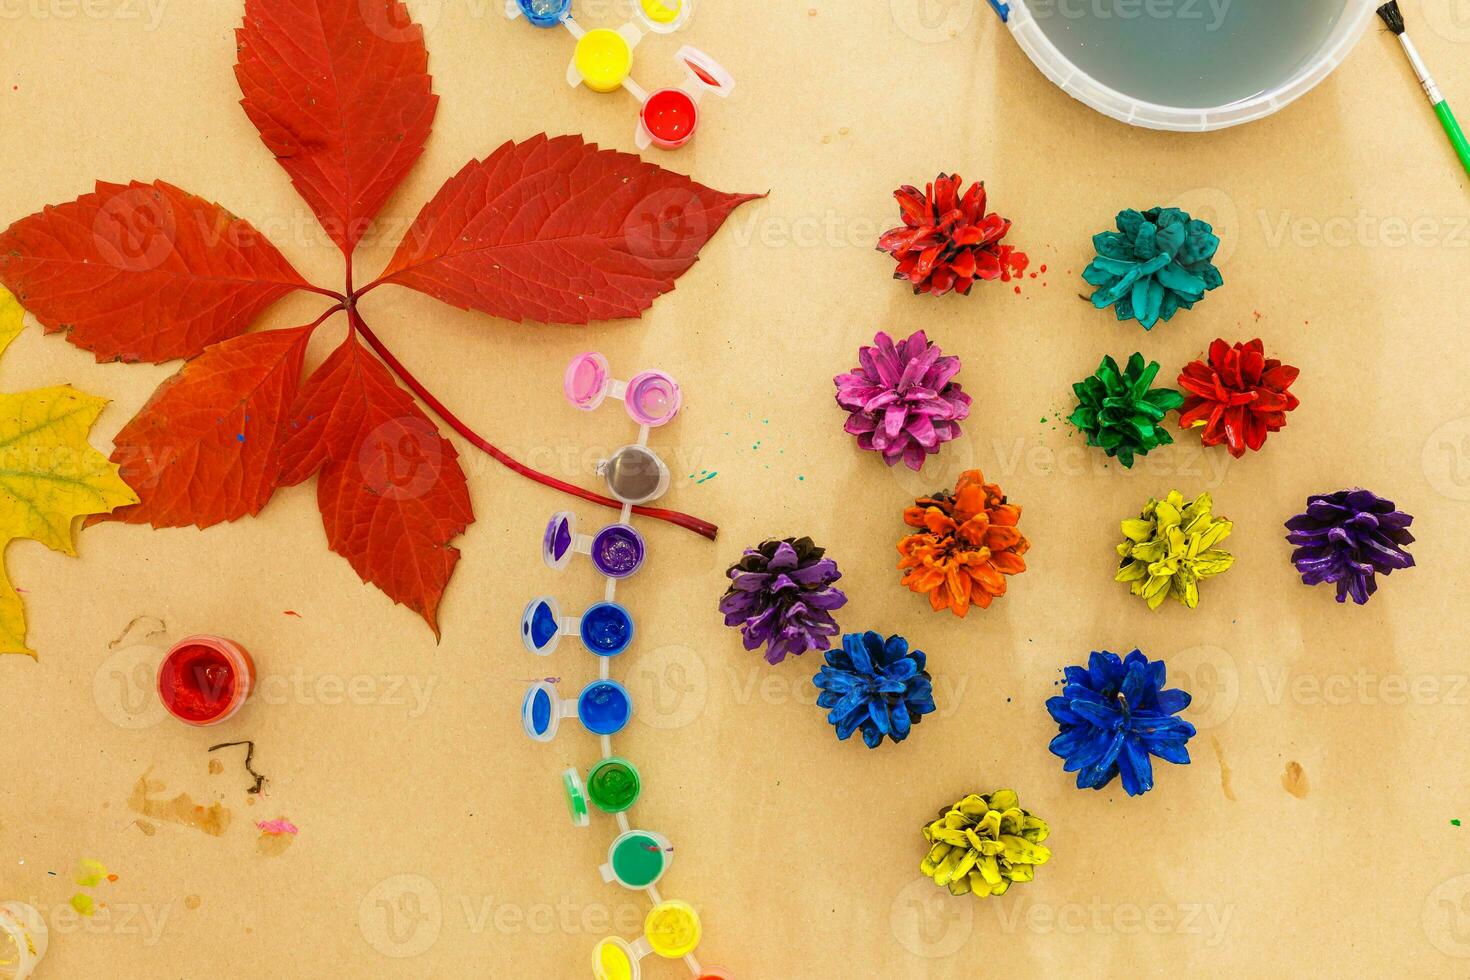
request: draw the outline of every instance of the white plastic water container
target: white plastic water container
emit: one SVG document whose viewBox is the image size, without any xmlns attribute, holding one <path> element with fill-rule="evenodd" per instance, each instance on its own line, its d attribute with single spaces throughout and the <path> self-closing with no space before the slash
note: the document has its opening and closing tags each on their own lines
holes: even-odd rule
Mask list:
<svg viewBox="0 0 1470 980">
<path fill-rule="evenodd" d="M 1140 99 L 1111 87 L 1081 69 L 1056 46 L 1038 24 L 1033 10 L 1038 0 L 988 0 L 1025 53 L 1051 81 L 1078 100 L 1104 114 L 1131 125 L 1152 129 L 1187 132 L 1204 132 L 1239 125 L 1271 115 L 1310 91 L 1346 59 L 1374 16 L 1376 0 L 1343 0 L 1344 9 L 1329 35 L 1313 54 L 1288 78 L 1254 96 L 1217 107 L 1180 107 Z"/>
</svg>

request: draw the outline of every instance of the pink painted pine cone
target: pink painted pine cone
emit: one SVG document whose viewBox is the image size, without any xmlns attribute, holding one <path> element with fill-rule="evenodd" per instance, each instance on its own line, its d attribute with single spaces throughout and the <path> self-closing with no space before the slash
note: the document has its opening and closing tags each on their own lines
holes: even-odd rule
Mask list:
<svg viewBox="0 0 1470 980">
<path fill-rule="evenodd" d="M 844 429 L 857 437 L 859 448 L 879 452 L 890 467 L 901 460 L 911 469 L 918 472 L 927 456 L 938 452 L 941 445 L 960 436 L 960 421 L 968 417 L 972 400 L 953 379 L 961 368 L 959 357 L 947 356 L 920 331 L 896 344 L 887 333 L 879 331 L 873 345 L 859 348 L 859 366 L 852 372 L 835 376 L 837 404 L 850 413 Z"/>
</svg>

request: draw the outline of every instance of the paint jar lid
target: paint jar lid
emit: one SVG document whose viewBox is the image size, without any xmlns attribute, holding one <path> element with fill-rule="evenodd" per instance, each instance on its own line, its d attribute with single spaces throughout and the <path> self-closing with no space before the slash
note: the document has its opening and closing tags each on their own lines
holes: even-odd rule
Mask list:
<svg viewBox="0 0 1470 980">
<path fill-rule="evenodd" d="M 608 862 L 599 868 L 604 881 L 618 883 L 630 889 L 641 890 L 656 884 L 673 862 L 673 847 L 663 835 L 651 831 L 632 829 L 619 835 L 609 847 Z"/>
<path fill-rule="evenodd" d="M 660 371 L 645 371 L 635 376 L 627 385 L 624 400 L 628 414 L 637 424 L 653 427 L 661 426 L 671 421 L 678 413 L 682 404 L 682 394 L 678 385 L 670 375 Z M 689 107 L 694 110 L 694 104 L 688 95 L 678 90 L 662 90 L 649 99 L 651 105 L 658 96 L 673 92 L 689 101 Z M 692 127 L 680 144 L 692 136 Z"/>
<path fill-rule="evenodd" d="M 547 524 L 542 543 L 542 555 L 546 565 L 555 570 L 563 570 L 570 562 L 575 552 L 577 519 L 575 513 L 570 511 L 561 511 L 553 515 Z"/>
<path fill-rule="evenodd" d="M 523 700 L 522 713 L 523 727 L 527 735 L 535 741 L 550 742 L 556 735 L 562 714 L 562 706 L 559 693 L 555 685 L 548 681 L 537 681 L 530 685 Z"/>
<path fill-rule="evenodd" d="M 574 825 L 579 828 L 587 827 L 590 823 L 590 815 L 587 796 L 581 777 L 575 768 L 569 768 L 563 774 L 563 787 L 570 816 Z"/>
<path fill-rule="evenodd" d="M 614 657 L 626 651 L 633 641 L 635 633 L 633 618 L 627 609 L 617 602 L 603 601 L 588 608 L 580 618 L 579 633 L 583 644 L 589 652 L 601 657 Z"/>
<path fill-rule="evenodd" d="M 591 545 L 591 557 L 599 572 L 608 578 L 623 579 L 632 576 L 642 568 L 646 553 L 646 546 L 642 534 L 630 525 L 621 523 L 604 526 L 593 538 Z"/>
<path fill-rule="evenodd" d="M 635 8 L 640 21 L 651 30 L 657 33 L 673 33 L 686 25 L 693 10 L 694 0 L 635 0 Z"/>
<path fill-rule="evenodd" d="M 631 719 L 633 708 L 631 696 L 623 685 L 611 679 L 601 679 L 588 684 L 578 697 L 576 708 L 579 719 L 586 729 L 595 735 L 613 735 L 621 731 Z"/>
<path fill-rule="evenodd" d="M 593 975 L 596 980 L 640 980 L 641 976 L 640 956 L 631 944 L 619 937 L 604 938 L 593 949 Z"/>
<path fill-rule="evenodd" d="M 610 757 L 602 760 L 590 769 L 586 783 L 587 794 L 592 804 L 605 813 L 614 814 L 624 812 L 631 808 L 641 796 L 641 778 L 635 766 L 624 758 Z"/>
<path fill-rule="evenodd" d="M 557 26 L 570 15 L 571 0 L 509 0 L 507 12 L 512 15 L 517 11 L 536 27 L 549 28 Z"/>
<path fill-rule="evenodd" d="M 702 925 L 696 910 L 685 901 L 669 900 L 660 903 L 652 908 L 646 917 L 644 929 L 646 939 L 653 952 L 666 959 L 679 959 L 690 954 L 697 948 L 702 937 Z"/>
<path fill-rule="evenodd" d="M 623 503 L 639 505 L 658 498 L 667 492 L 671 478 L 668 468 L 658 456 L 645 446 L 636 444 L 622 447 L 609 458 L 598 465 L 597 472 L 605 478 L 611 495 Z"/>
<path fill-rule="evenodd" d="M 523 643 L 529 652 L 543 656 L 551 654 L 559 643 L 561 632 L 561 617 L 558 603 L 553 596 L 541 596 L 531 600 L 524 609 L 521 625 Z"/>
<path fill-rule="evenodd" d="M 590 352 L 576 355 L 569 364 L 564 375 L 564 395 L 571 404 L 584 411 L 594 411 L 604 402 L 611 385 L 611 379 L 608 362 L 601 353 Z"/>
<path fill-rule="evenodd" d="M 722 97 L 728 97 L 734 89 L 735 81 L 730 72 L 711 56 L 693 46 L 685 45 L 676 53 L 676 58 L 689 71 L 695 82 L 704 89 Z"/>
</svg>

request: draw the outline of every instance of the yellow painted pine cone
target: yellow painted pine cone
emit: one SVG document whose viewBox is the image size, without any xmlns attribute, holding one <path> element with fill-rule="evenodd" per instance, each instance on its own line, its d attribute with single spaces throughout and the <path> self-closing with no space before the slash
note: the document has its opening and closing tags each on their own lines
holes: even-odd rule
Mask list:
<svg viewBox="0 0 1470 980">
<path fill-rule="evenodd" d="M 1175 489 L 1162 500 L 1150 500 L 1139 518 L 1124 520 L 1121 525 L 1124 540 L 1116 547 L 1121 560 L 1115 580 L 1129 585 L 1132 594 L 1145 600 L 1151 609 L 1157 609 L 1170 595 L 1188 608 L 1195 608 L 1199 602 L 1198 581 L 1228 571 L 1235 557 L 1217 546 L 1233 531 L 1232 521 L 1212 516 L 1212 500 L 1207 492 L 1187 503 L 1180 492 Z"/>
<path fill-rule="evenodd" d="M 1006 789 L 985 796 L 973 794 L 940 811 L 939 818 L 922 829 L 931 846 L 920 866 L 924 874 L 956 896 L 972 893 L 980 897 L 1005 894 L 1012 882 L 1032 881 L 1035 867 L 1046 862 L 1052 854 L 1042 843 L 1050 832 L 1045 821 L 1020 808 L 1016 792 Z"/>
</svg>

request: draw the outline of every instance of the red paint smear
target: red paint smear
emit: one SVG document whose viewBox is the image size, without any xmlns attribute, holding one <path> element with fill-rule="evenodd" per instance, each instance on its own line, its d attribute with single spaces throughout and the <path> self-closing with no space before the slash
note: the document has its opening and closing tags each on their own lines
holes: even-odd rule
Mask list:
<svg viewBox="0 0 1470 980">
<path fill-rule="evenodd" d="M 1021 287 L 1018 285 L 1013 289 L 1017 295 L 1020 295 L 1022 291 Z"/>
<path fill-rule="evenodd" d="M 1044 273 L 1048 271 L 1048 268 L 1046 264 L 1042 264 L 1039 268 L 1040 273 Z"/>
<path fill-rule="evenodd" d="M 300 613 L 293 610 L 287 610 L 283 612 L 283 615 L 289 616 L 297 618 L 302 618 Z"/>
</svg>

